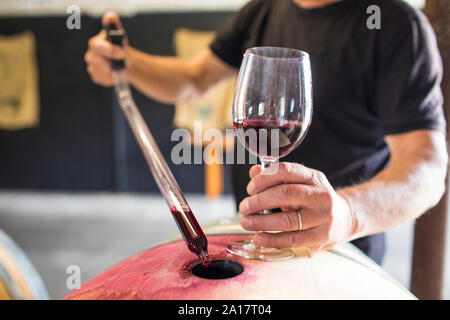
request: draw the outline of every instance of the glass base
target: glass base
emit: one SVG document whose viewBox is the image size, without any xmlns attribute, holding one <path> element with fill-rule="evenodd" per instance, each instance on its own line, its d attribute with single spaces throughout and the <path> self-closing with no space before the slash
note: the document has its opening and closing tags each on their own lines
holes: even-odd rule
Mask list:
<svg viewBox="0 0 450 320">
<path fill-rule="evenodd" d="M 294 257 L 294 252 L 289 248 L 265 248 L 257 246 L 254 244 L 253 240 L 247 240 L 243 241 L 236 241 L 231 243 L 227 245 L 227 251 L 232 254 L 245 258 L 250 259 L 269 261 L 280 261 L 289 259 Z"/>
<path fill-rule="evenodd" d="M 223 218 L 218 221 L 217 224 L 226 225 L 240 225 L 240 222 L 242 215 L 236 215 L 232 217 Z"/>
</svg>

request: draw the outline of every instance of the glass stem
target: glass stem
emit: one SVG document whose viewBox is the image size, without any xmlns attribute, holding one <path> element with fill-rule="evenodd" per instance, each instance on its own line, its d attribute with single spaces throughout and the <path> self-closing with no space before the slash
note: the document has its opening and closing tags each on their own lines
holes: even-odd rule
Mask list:
<svg viewBox="0 0 450 320">
<path fill-rule="evenodd" d="M 271 165 L 272 161 L 264 159 L 260 159 L 262 170 L 263 171 L 265 170 Z M 262 211 L 261 210 L 260 214 L 269 214 L 273 212 L 269 209 L 267 209 Z"/>
<path fill-rule="evenodd" d="M 261 161 L 261 166 L 263 171 L 264 170 L 266 169 L 270 166 L 271 162 L 272 161 L 263 160 L 259 160 Z"/>
</svg>

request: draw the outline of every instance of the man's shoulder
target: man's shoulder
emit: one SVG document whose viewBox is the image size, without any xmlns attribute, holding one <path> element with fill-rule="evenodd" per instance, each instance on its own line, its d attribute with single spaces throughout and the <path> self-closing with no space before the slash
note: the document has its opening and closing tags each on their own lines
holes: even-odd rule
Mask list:
<svg viewBox="0 0 450 320">
<path fill-rule="evenodd" d="M 405 1 L 401 0 L 360 0 L 368 5 L 376 5 L 380 7 L 381 21 L 381 39 L 390 43 L 393 41 L 397 41 L 401 39 L 405 39 L 417 36 L 424 37 L 429 37 L 432 32 L 428 20 L 421 10 L 412 6 Z"/>
<path fill-rule="evenodd" d="M 388 23 L 397 24 L 397 25 L 411 23 L 411 21 L 416 21 L 421 19 L 423 15 L 420 10 L 412 6 L 404 0 L 362 0 L 368 5 L 378 5 L 381 11 L 382 19 Z"/>
</svg>

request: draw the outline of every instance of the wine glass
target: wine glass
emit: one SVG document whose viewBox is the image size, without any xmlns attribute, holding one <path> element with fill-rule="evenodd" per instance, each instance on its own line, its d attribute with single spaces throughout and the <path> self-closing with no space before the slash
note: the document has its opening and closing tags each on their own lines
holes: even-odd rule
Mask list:
<svg viewBox="0 0 450 320">
<path fill-rule="evenodd" d="M 262 174 L 274 174 L 277 168 L 277 159 L 287 155 L 299 145 L 305 137 L 311 122 L 312 114 L 312 83 L 310 62 L 308 53 L 295 49 L 275 47 L 254 47 L 246 50 L 238 77 L 233 106 L 233 121 L 235 133 L 239 140 L 252 155 L 259 157 L 262 168 Z M 237 241 L 229 244 L 227 248 L 230 253 L 246 258 L 272 261 L 289 259 L 294 256 L 293 251 L 289 248 L 265 248 L 257 246 L 251 241 Z M 259 214 L 270 214 L 270 210 L 265 210 Z"/>
</svg>

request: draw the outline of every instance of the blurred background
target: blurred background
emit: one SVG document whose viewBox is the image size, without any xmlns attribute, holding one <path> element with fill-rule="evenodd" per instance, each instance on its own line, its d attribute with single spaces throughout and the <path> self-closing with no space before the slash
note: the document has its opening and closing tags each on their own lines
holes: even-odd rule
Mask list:
<svg viewBox="0 0 450 320">
<path fill-rule="evenodd" d="M 15 35 L 28 31 L 32 36 L 24 45 L 29 47 L 31 57 L 22 58 L 35 64 L 34 71 L 22 75 L 29 83 L 29 92 L 38 103 L 30 103 L 28 111 L 18 123 L 0 121 L 0 226 L 24 251 L 31 260 L 42 277 L 51 298 L 58 299 L 70 292 L 66 285 L 67 267 L 74 264 L 80 267 L 82 283 L 86 281 L 120 261 L 140 251 L 177 236 L 178 231 L 150 173 L 147 165 L 119 109 L 115 104 L 113 90 L 92 84 L 83 58 L 88 40 L 101 29 L 100 18 L 105 11 L 114 10 L 121 16 L 131 44 L 140 50 L 161 55 L 178 55 L 174 36 L 180 28 L 208 32 L 216 30 L 230 14 L 245 4 L 246 0 L 223 1 L 193 0 L 62 1 L 50 0 L 2 0 L 0 4 L 0 37 Z M 168 161 L 174 175 L 178 181 L 200 223 L 204 225 L 235 214 L 235 205 L 230 192 L 229 169 L 226 165 L 209 169 L 203 165 L 175 165 Z M 176 127 L 176 108 L 156 102 L 134 91 L 134 98 L 167 160 L 175 143 L 169 138 Z M 409 288 L 413 232 L 412 223 L 387 232 L 387 252 L 383 266 L 395 279 Z M 66 22 L 71 13 L 68 9 L 73 4 L 81 9 L 80 29 L 68 29 Z M 10 75 L 17 72 L 3 68 L 0 78 L 2 88 L 14 85 Z M 446 275 L 445 298 L 450 298 L 450 280 Z M 424 1 L 408 1 L 420 8 Z M 9 57 L 0 57 L 4 63 Z M 197 112 L 205 112 L 206 107 Z"/>
</svg>

